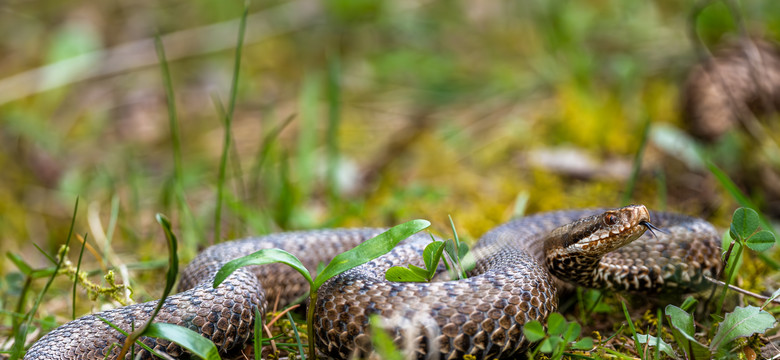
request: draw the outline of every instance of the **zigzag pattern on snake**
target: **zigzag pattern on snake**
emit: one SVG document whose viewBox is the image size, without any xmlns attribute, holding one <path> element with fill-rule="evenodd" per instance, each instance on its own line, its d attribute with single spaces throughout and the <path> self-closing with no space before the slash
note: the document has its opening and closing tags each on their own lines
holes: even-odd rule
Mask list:
<svg viewBox="0 0 780 360">
<path fill-rule="evenodd" d="M 573 280 L 584 286 L 653 293 L 673 289 L 693 289 L 702 285 L 705 276 L 714 276 L 720 267 L 719 237 L 712 226 L 703 220 L 671 213 L 648 213 L 643 205 L 614 210 L 580 210 L 543 213 L 511 221 L 486 233 L 472 251 L 478 261 L 468 280 L 425 283 L 395 283 L 384 280 L 384 273 L 390 266 L 411 264 L 422 265 L 421 254 L 425 245 L 431 241 L 427 234 L 412 236 L 386 255 L 344 273 L 325 283 L 319 291 L 315 319 L 316 347 L 324 355 L 335 359 L 371 353 L 371 343 L 366 331 L 370 314 L 381 314 L 400 347 L 410 350 L 409 357 L 453 359 L 469 354 L 479 358 L 509 358 L 530 346 L 521 333 L 523 324 L 534 319 L 544 321 L 557 307 L 557 287 L 562 278 Z M 255 266 L 239 269 L 215 290 L 211 286 L 215 272 L 227 261 L 266 248 L 283 248 L 300 258 L 312 273 L 317 265 L 379 233 L 382 229 L 340 229 L 276 234 L 263 237 L 242 239 L 210 247 L 196 257 L 183 271 L 179 287 L 182 292 L 168 298 L 156 320 L 187 326 L 212 339 L 223 354 L 242 347 L 252 336 L 253 306 L 265 313 L 268 301 L 280 296 L 283 304 L 304 294 L 308 285 L 300 275 L 284 265 Z M 43 337 L 27 353 L 25 359 L 102 359 L 109 350 L 115 358 L 119 349 L 110 345 L 124 342 L 124 337 L 96 317 L 103 317 L 128 331 L 133 323 L 142 324 L 157 303 L 153 301 L 86 316 L 61 326 Z M 143 342 L 155 349 L 175 357 L 185 355 L 179 347 L 164 340 L 144 338 Z M 642 235 L 649 221 L 666 231 Z M 601 246 L 622 247 L 603 256 Z M 609 244 L 614 236 L 620 237 L 619 244 Z"/>
</svg>

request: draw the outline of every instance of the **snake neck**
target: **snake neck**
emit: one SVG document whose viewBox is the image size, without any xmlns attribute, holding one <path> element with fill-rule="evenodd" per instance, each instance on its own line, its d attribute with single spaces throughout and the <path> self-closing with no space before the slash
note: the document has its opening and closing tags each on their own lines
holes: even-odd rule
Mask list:
<svg viewBox="0 0 780 360">
<path fill-rule="evenodd" d="M 599 271 L 600 267 L 601 256 L 571 256 L 570 254 L 552 253 L 547 252 L 545 259 L 548 270 L 556 277 L 562 280 L 582 286 L 587 287 L 603 287 L 602 276 L 603 272 Z"/>
<path fill-rule="evenodd" d="M 635 240 L 644 233 L 649 223 L 649 213 L 645 207 L 640 205 L 633 205 L 582 218 L 554 229 L 549 233 L 544 241 L 544 250 L 545 262 L 548 269 L 557 278 L 583 286 L 590 287 L 603 287 L 605 277 L 609 276 L 602 263 L 603 256 L 628 244 Z"/>
</svg>

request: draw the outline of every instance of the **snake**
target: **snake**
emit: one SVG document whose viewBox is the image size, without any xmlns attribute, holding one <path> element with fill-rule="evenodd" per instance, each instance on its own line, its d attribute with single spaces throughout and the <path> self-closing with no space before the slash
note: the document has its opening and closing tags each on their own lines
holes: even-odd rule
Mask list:
<svg viewBox="0 0 780 360">
<path fill-rule="evenodd" d="M 517 357 L 532 345 L 521 329 L 533 319 L 544 323 L 548 316 L 557 310 L 559 289 L 567 282 L 586 287 L 650 294 L 695 291 L 708 285 L 706 278 L 716 275 L 721 265 L 719 238 L 714 226 L 702 219 L 674 213 L 649 211 L 642 204 L 613 209 L 565 210 L 536 214 L 512 220 L 485 233 L 471 250 L 476 263 L 465 280 L 438 280 L 425 283 L 388 281 L 384 274 L 391 266 L 423 265 L 422 251 L 432 240 L 429 234 L 419 233 L 405 240 L 386 254 L 329 279 L 319 289 L 314 311 L 314 342 L 321 357 L 341 359 L 376 355 L 372 346 L 370 320 L 374 314 L 382 318 L 380 331 L 386 331 L 408 358 L 433 359 L 459 359 L 469 354 L 475 359 L 500 359 Z M 216 273 L 225 262 L 263 249 L 281 248 L 297 256 L 310 271 L 316 271 L 317 265 L 381 233 L 383 229 L 332 229 L 279 233 L 216 244 L 197 255 L 182 272 L 179 286 L 180 292 L 167 298 L 155 320 L 185 326 L 212 340 L 222 354 L 232 353 L 252 339 L 256 309 L 264 319 L 271 302 L 288 303 L 306 293 L 309 285 L 301 275 L 287 265 L 275 264 L 240 268 L 215 289 L 212 285 Z M 28 349 L 24 359 L 91 359 L 116 358 L 126 337 L 108 325 L 102 318 L 127 331 L 147 320 L 157 300 L 87 315 L 67 323 L 44 335 Z M 141 337 L 141 341 L 152 349 L 174 358 L 189 356 L 181 347 L 164 339 Z M 153 357 L 145 349 L 135 355 L 149 359 Z"/>
</svg>

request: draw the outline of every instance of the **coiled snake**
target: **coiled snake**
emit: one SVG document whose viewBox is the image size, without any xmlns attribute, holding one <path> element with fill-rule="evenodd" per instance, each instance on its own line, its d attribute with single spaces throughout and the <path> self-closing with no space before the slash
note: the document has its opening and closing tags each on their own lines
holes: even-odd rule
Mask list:
<svg viewBox="0 0 780 360">
<path fill-rule="evenodd" d="M 420 254 L 430 238 L 419 234 L 405 241 L 388 254 L 344 273 L 325 283 L 319 290 L 315 319 L 316 345 L 322 354 L 335 358 L 369 354 L 372 342 L 366 332 L 369 314 L 381 314 L 402 348 L 411 349 L 410 357 L 454 359 L 468 354 L 487 359 L 511 357 L 529 346 L 522 333 L 522 325 L 533 319 L 544 321 L 557 307 L 556 282 L 564 279 L 584 286 L 654 293 L 670 288 L 691 289 L 703 284 L 705 276 L 713 276 L 719 268 L 719 238 L 712 225 L 702 220 L 672 213 L 649 213 L 645 206 L 637 205 L 614 210 L 586 210 L 543 213 L 512 221 L 487 232 L 472 250 L 478 261 L 468 279 L 427 283 L 395 283 L 384 280 L 384 272 L 393 265 L 422 264 Z M 254 306 L 266 313 L 266 300 L 279 296 L 286 302 L 306 292 L 307 284 L 300 275 L 285 266 L 273 265 L 241 268 L 215 290 L 211 286 L 215 272 L 227 261 L 264 248 L 280 247 L 299 256 L 310 270 L 339 253 L 379 233 L 380 229 L 358 229 L 284 233 L 233 241 L 210 247 L 196 257 L 183 272 L 179 288 L 185 291 L 168 298 L 156 320 L 186 326 L 213 340 L 222 353 L 241 347 L 251 338 Z M 108 350 L 115 357 L 124 337 L 96 317 L 104 317 L 125 330 L 131 330 L 131 323 L 142 324 L 157 303 L 153 301 L 89 315 L 63 325 L 44 336 L 27 351 L 25 359 L 102 359 Z M 146 345 L 175 357 L 184 355 L 179 347 L 164 340 L 144 338 Z M 643 235 L 651 222 L 665 231 Z"/>
</svg>

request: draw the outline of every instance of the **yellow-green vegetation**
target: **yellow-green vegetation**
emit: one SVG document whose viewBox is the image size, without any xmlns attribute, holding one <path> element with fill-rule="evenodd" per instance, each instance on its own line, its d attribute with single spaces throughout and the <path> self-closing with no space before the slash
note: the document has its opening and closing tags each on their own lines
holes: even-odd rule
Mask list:
<svg viewBox="0 0 780 360">
<path fill-rule="evenodd" d="M 45 1 L 0 3 L 0 107 L 0 251 L 5 261 L 0 262 L 0 353 L 19 348 L 22 324 L 46 331 L 79 315 L 113 305 L 124 286 L 132 285 L 136 302 L 160 298 L 167 247 L 154 214 L 166 213 L 179 240 L 178 261 L 186 262 L 205 246 L 229 239 L 292 229 L 343 226 L 392 226 L 418 217 L 432 220 L 434 233 L 449 234 L 447 215 L 451 215 L 462 239 L 473 242 L 485 231 L 517 214 L 565 208 L 619 206 L 625 198 L 657 210 L 667 209 L 705 217 L 725 229 L 737 204 L 761 210 L 764 229 L 778 216 L 775 199 L 755 178 L 776 179 L 778 164 L 771 156 L 777 133 L 759 141 L 737 129 L 714 144 L 702 145 L 686 136 L 679 106 L 680 86 L 702 47 L 711 48 L 746 33 L 780 40 L 780 2 L 769 0 L 739 2 L 607 0 L 592 1 L 537 0 L 518 2 L 344 0 L 247 2 L 246 35 L 239 41 L 244 2 Z M 578 302 L 565 304 L 597 347 L 590 355 L 641 356 L 640 334 L 659 334 L 653 327 L 664 326 L 659 339 L 679 347 L 666 318 L 630 333 L 619 302 L 611 295 L 580 294 Z M 742 264 L 731 283 L 766 293 L 777 288 L 775 255 L 768 253 L 739 252 Z M 745 301 L 777 314 L 767 303 L 719 297 L 727 313 Z M 86 239 L 88 252 L 71 240 L 68 261 L 60 261 L 71 230 Z M 645 308 L 626 301 L 632 320 L 640 325 Z M 684 152 L 664 145 L 682 135 Z M 562 357 L 563 346 L 536 351 Z M 761 345 L 754 335 L 742 345 L 754 349 Z M 539 335 L 549 340 L 561 334 L 546 332 Z M 650 123 L 646 143 L 642 140 L 646 122 Z M 47 283 L 58 270 L 67 274 Z M 682 154 L 696 153 L 698 163 Z M 724 319 L 701 319 L 713 325 Z M 297 323 L 305 336 L 305 320 Z"/>
</svg>

